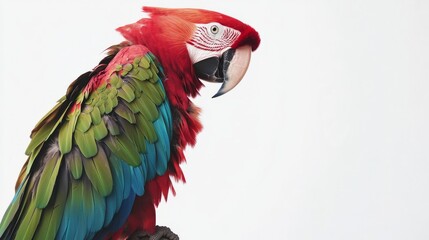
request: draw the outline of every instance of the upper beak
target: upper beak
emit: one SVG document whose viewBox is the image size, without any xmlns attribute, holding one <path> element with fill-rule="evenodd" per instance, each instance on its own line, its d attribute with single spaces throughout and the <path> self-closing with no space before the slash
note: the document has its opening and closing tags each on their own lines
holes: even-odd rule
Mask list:
<svg viewBox="0 0 429 240">
<path fill-rule="evenodd" d="M 250 45 L 246 45 L 240 47 L 236 49 L 230 49 L 224 52 L 220 58 L 215 57 L 208 58 L 194 64 L 195 71 L 198 78 L 208 81 L 213 82 L 221 82 L 223 83 L 220 89 L 213 97 L 217 97 L 222 95 L 226 93 L 235 87 L 241 80 L 244 76 L 246 72 L 250 62 L 252 49 Z"/>
</svg>

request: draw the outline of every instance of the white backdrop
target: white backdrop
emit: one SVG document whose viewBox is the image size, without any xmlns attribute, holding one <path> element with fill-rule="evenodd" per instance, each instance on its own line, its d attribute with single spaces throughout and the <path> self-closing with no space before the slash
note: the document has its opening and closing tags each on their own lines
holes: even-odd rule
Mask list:
<svg viewBox="0 0 429 240">
<path fill-rule="evenodd" d="M 253 26 L 261 34 L 262 44 L 254 54 L 247 76 L 235 90 L 217 99 L 210 99 L 220 85 L 208 85 L 196 101 L 203 109 L 202 121 L 205 127 L 196 147 L 187 151 L 188 164 L 183 167 L 188 181 L 186 185 L 176 184 L 177 196 L 160 205 L 158 212 L 158 224 L 169 226 L 184 239 L 339 239 L 429 239 L 429 126 L 429 1 L 397 0 L 254 1 L 141 1 L 16 1 L 0 1 L 0 108 L 2 112 L 0 120 L 0 215 L 4 212 L 13 196 L 13 187 L 18 173 L 25 160 L 24 150 L 29 142 L 29 133 L 35 124 L 65 92 L 69 83 L 82 73 L 93 67 L 103 56 L 102 50 L 122 39 L 113 29 L 143 17 L 140 8 L 143 4 L 170 7 L 191 7 L 212 9 L 235 17 Z"/>
</svg>

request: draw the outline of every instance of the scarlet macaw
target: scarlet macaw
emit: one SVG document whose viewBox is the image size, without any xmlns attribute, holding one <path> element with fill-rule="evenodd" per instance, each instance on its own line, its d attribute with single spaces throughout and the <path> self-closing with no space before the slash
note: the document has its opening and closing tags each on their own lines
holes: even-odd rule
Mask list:
<svg viewBox="0 0 429 240">
<path fill-rule="evenodd" d="M 224 94 L 237 85 L 246 72 L 250 59 L 251 51 L 256 50 L 260 42 L 259 34 L 251 27 L 231 17 L 211 11 L 195 9 L 172 9 L 143 7 L 148 17 L 117 29 L 127 41 L 109 48 L 106 56 L 94 69 L 83 74 L 70 85 L 65 95 L 57 104 L 36 126 L 31 134 L 31 141 L 26 151 L 28 158 L 19 176 L 16 186 L 16 193 L 0 224 L 0 238 L 5 239 L 122 239 L 140 232 L 154 234 L 157 230 L 155 220 L 155 209 L 162 197 L 166 198 L 170 190 L 174 193 L 171 178 L 184 181 L 184 176 L 179 164 L 185 161 L 183 151 L 186 146 L 195 144 L 197 133 L 203 128 L 198 119 L 199 109 L 189 99 L 196 96 L 203 85 L 200 79 L 223 83 L 215 97 Z M 159 238 L 164 235 L 174 240 L 172 233 L 154 235 Z"/>
</svg>

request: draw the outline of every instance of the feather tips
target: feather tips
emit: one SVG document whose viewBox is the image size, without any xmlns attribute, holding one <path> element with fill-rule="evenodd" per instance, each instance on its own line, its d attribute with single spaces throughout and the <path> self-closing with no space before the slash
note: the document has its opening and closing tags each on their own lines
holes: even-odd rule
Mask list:
<svg viewBox="0 0 429 240">
<path fill-rule="evenodd" d="M 66 121 L 65 122 L 61 127 L 59 132 L 59 136 L 58 138 L 60 150 L 63 154 L 65 154 L 71 151 L 73 134 L 77 120 L 77 113 L 73 113 L 68 116 Z"/>
<path fill-rule="evenodd" d="M 25 215 L 20 226 L 17 231 L 16 235 L 16 239 L 32 239 L 33 236 L 36 230 L 39 223 L 40 218 L 42 214 L 42 210 L 36 207 L 34 202 L 30 202 L 30 205 L 29 205 Z"/>
<path fill-rule="evenodd" d="M 25 195 L 25 191 L 28 180 L 28 178 L 25 178 L 18 188 L 12 202 L 7 209 L 0 224 L 0 235 L 1 237 L 5 233 L 7 228 L 12 221 L 15 215 L 18 211 L 20 206 L 23 195 Z"/>
<path fill-rule="evenodd" d="M 43 170 L 40 175 L 39 182 L 38 182 L 35 194 L 35 203 L 37 208 L 42 208 L 42 209 L 46 207 L 50 199 L 56 182 L 63 156 L 58 153 L 53 153 L 53 155 L 47 162 Z"/>
<path fill-rule="evenodd" d="M 67 164 L 69 170 L 74 179 L 77 180 L 81 178 L 83 170 L 83 162 L 84 158 L 78 150 L 78 149 L 75 148 L 75 149 L 65 156 L 65 160 Z"/>
<path fill-rule="evenodd" d="M 90 159 L 84 159 L 83 164 L 85 172 L 92 184 L 99 193 L 104 197 L 108 196 L 111 192 L 113 187 L 113 182 L 111 172 L 109 165 L 107 156 L 102 147 L 98 147 L 98 153 L 94 157 Z"/>
<path fill-rule="evenodd" d="M 47 208 L 43 210 L 43 214 L 40 221 L 40 225 L 36 231 L 34 239 L 55 239 L 58 229 L 60 225 L 62 216 L 64 211 L 67 198 L 68 188 L 67 176 L 65 173 L 64 167 L 61 171 L 58 182 L 58 189 L 61 189 L 61 191 L 56 191 L 55 199 L 52 203 L 52 207 Z"/>
</svg>

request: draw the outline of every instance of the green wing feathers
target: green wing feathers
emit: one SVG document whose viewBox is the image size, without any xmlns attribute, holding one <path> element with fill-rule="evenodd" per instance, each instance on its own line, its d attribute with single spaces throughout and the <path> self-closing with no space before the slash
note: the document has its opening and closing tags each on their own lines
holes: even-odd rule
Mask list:
<svg viewBox="0 0 429 240">
<path fill-rule="evenodd" d="M 163 76 L 153 56 L 143 46 L 130 46 L 122 49 L 119 54 L 107 56 L 94 71 L 86 73 L 76 80 L 68 90 L 67 94 L 38 124 L 32 134 L 32 139 L 26 151 L 29 157 L 17 183 L 17 192 L 0 225 L 0 239 L 90 239 L 96 237 L 99 231 L 109 227 L 124 205 L 127 198 L 143 194 L 145 181 L 165 172 L 170 153 L 170 146 L 172 126 L 171 113 L 162 83 Z M 129 51 L 134 58 L 124 58 Z"/>
</svg>

